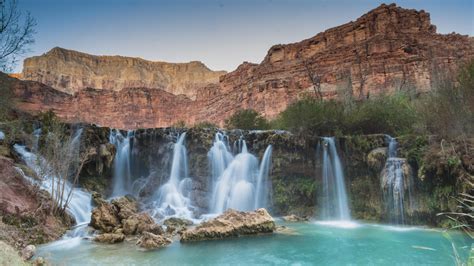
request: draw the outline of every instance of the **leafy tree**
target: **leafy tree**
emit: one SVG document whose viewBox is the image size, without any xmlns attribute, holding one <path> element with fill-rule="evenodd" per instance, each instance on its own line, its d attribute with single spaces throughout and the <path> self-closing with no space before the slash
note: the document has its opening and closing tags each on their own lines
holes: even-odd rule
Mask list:
<svg viewBox="0 0 474 266">
<path fill-rule="evenodd" d="M 258 129 L 269 129 L 269 123 L 259 113 L 254 110 L 250 109 L 243 109 L 236 112 L 230 117 L 225 121 L 225 127 L 229 129 L 243 129 L 247 130 Z"/>
</svg>

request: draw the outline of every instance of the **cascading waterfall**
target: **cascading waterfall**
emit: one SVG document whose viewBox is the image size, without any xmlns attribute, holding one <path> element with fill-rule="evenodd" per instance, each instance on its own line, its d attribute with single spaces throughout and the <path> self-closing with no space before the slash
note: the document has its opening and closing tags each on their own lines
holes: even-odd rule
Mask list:
<svg viewBox="0 0 474 266">
<path fill-rule="evenodd" d="M 112 197 L 116 197 L 125 195 L 131 192 L 132 187 L 131 166 L 130 162 L 131 158 L 131 144 L 130 140 L 133 135 L 133 131 L 128 131 L 126 136 L 123 136 L 119 130 L 112 129 L 110 133 L 109 142 L 113 144 L 116 148 L 116 154 L 114 160 L 113 176 L 113 180 Z"/>
<path fill-rule="evenodd" d="M 270 144 L 265 151 L 261 162 L 258 176 L 256 184 L 256 190 L 255 209 L 262 207 L 267 207 L 270 193 L 271 189 L 271 182 L 269 182 L 268 177 L 271 169 L 271 165 L 272 147 Z"/>
<path fill-rule="evenodd" d="M 333 137 L 323 137 L 323 159 L 322 163 L 323 189 L 323 194 L 322 217 L 325 220 L 330 220 L 347 221 L 351 219 L 348 205 L 348 201 L 345 184 L 345 179 L 341 162 L 336 149 L 335 141 Z"/>
<path fill-rule="evenodd" d="M 191 205 L 190 194 L 192 187 L 192 181 L 188 175 L 187 152 L 186 148 L 184 144 L 186 133 L 180 134 L 177 141 L 174 145 L 173 154 L 173 158 L 169 180 L 159 188 L 154 197 L 154 207 L 153 216 L 159 216 L 159 218 L 171 216 L 176 217 L 191 219 L 193 218 L 193 206 Z"/>
<path fill-rule="evenodd" d="M 74 188 L 70 182 L 66 181 L 63 199 L 64 203 L 71 191 L 71 197 L 66 209 L 75 219 L 77 225 L 87 225 L 90 220 L 92 210 L 91 199 L 91 194 L 79 188 Z M 38 176 L 41 176 L 41 164 L 48 164 L 45 159 L 27 150 L 25 146 L 16 144 L 14 146 L 15 151 L 20 155 L 30 169 L 31 168 Z M 53 185 L 55 186 L 58 184 L 53 184 L 54 179 L 50 176 L 46 176 L 40 182 L 30 177 L 26 176 L 20 168 L 16 169 L 29 181 L 39 185 L 40 188 L 52 193 Z M 76 131 L 71 142 L 70 152 L 77 152 L 80 145 L 80 139 L 82 132 L 82 128 Z M 76 236 L 84 234 L 79 230 L 73 230 L 70 236 Z M 37 138 L 39 135 L 35 135 Z"/>
<path fill-rule="evenodd" d="M 213 186 L 210 208 L 211 213 L 218 214 L 223 212 L 229 208 L 245 211 L 251 210 L 262 207 L 267 207 L 268 196 L 269 192 L 269 182 L 268 177 L 270 170 L 272 147 L 270 144 L 266 149 L 260 168 L 258 164 L 258 159 L 248 151 L 245 140 L 242 139 L 233 145 L 240 152 L 234 157 L 229 149 L 227 137 L 223 133 L 217 132 L 215 138 L 213 145 L 208 153 L 212 172 Z"/>
<path fill-rule="evenodd" d="M 408 190 L 408 200 L 411 208 L 413 200 L 412 191 L 413 181 L 405 159 L 397 157 L 397 153 L 398 143 L 394 137 L 386 136 L 388 143 L 388 157 L 381 176 L 382 180 L 382 187 L 385 205 L 391 223 L 400 224 L 405 224 L 405 190 Z"/>
</svg>

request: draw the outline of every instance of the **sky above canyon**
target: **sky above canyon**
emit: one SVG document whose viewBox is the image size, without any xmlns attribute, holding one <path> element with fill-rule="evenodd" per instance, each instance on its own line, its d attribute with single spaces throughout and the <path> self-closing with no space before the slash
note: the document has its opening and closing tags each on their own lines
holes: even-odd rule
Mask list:
<svg viewBox="0 0 474 266">
<path fill-rule="evenodd" d="M 44 53 L 56 46 L 99 55 L 118 55 L 138 57 L 154 61 L 185 62 L 196 60 L 203 61 L 210 69 L 231 71 L 244 61 L 260 63 L 270 47 L 275 44 L 296 42 L 311 37 L 324 30 L 354 20 L 385 1 L 373 0 L 246 0 L 238 1 L 216 0 L 172 0 L 166 1 L 154 0 L 18 0 L 20 9 L 31 13 L 37 20 L 37 28 L 36 43 L 31 47 L 31 51 L 22 58 L 15 69 L 16 73 L 21 71 L 23 58 Z M 436 25 L 439 33 L 457 32 L 474 36 L 474 0 L 402 0 L 394 2 L 403 8 L 423 9 L 431 14 L 432 24 Z"/>
</svg>

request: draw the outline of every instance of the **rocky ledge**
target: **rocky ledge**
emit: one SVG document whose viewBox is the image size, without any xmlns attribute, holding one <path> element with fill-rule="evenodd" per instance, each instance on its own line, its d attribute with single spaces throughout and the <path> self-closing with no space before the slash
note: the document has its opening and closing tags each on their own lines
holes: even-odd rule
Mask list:
<svg viewBox="0 0 474 266">
<path fill-rule="evenodd" d="M 171 243 L 171 240 L 163 236 L 164 232 L 161 226 L 155 223 L 149 214 L 144 212 L 138 212 L 138 204 L 134 198 L 127 196 L 112 200 L 110 203 L 102 199 L 98 196 L 94 194 L 94 201 L 98 206 L 93 210 L 90 225 L 101 232 L 93 239 L 98 242 L 112 244 L 122 242 L 127 239 L 134 240 L 138 237 L 137 245 L 146 248 L 157 248 Z"/>
<path fill-rule="evenodd" d="M 253 235 L 265 233 L 272 233 L 275 229 L 275 224 L 273 219 L 269 214 L 266 209 L 261 208 L 251 212 L 243 212 L 230 209 L 221 215 L 215 218 L 205 222 L 193 228 L 188 229 L 182 232 L 181 237 L 181 242 L 185 242 L 218 239 L 237 237 L 243 235 Z"/>
</svg>

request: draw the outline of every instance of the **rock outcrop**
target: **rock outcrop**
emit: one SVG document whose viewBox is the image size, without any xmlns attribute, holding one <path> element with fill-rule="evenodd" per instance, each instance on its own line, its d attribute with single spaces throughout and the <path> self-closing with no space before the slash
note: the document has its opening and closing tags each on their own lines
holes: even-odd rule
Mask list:
<svg viewBox="0 0 474 266">
<path fill-rule="evenodd" d="M 102 233 L 95 236 L 94 241 L 102 243 L 112 244 L 122 242 L 130 236 L 140 237 L 136 244 L 147 249 L 161 247 L 172 242 L 164 236 L 164 231 L 160 225 L 155 223 L 152 217 L 147 212 L 138 212 L 138 202 L 130 196 L 126 196 L 115 199 L 110 203 L 102 199 L 99 194 L 93 194 L 94 202 L 99 204 L 92 212 L 91 222 L 90 225 Z"/>
<path fill-rule="evenodd" d="M 94 241 L 102 243 L 106 243 L 111 244 L 123 242 L 125 238 L 125 235 L 122 233 L 105 233 L 95 236 Z"/>
<path fill-rule="evenodd" d="M 44 82 L 49 87 L 32 81 L 16 86 L 16 94 L 20 99 L 20 105 L 25 111 L 35 112 L 51 109 L 66 121 L 81 121 L 122 129 L 165 127 L 182 121 L 189 125 L 205 121 L 221 124 L 239 108 L 252 108 L 269 118 L 273 118 L 303 94 L 315 94 L 315 83 L 320 83 L 321 95 L 325 99 L 342 97 L 349 94 L 360 100 L 378 94 L 399 91 L 408 91 L 415 94 L 426 92 L 436 85 L 439 76 L 453 76 L 460 65 L 474 58 L 473 38 L 457 34 L 437 34 L 435 26 L 431 24 L 429 13 L 383 4 L 352 22 L 327 30 L 301 42 L 271 47 L 261 64 L 243 63 L 234 71 L 217 78 L 223 73 L 210 71 L 200 63 L 179 64 L 155 63 L 135 58 L 115 57 L 97 57 L 77 52 L 56 48 L 44 55 L 26 60 L 22 79 Z"/>
<path fill-rule="evenodd" d="M 97 56 L 56 47 L 45 54 L 25 59 L 21 77 L 25 80 L 31 80 L 43 83 L 61 91 L 71 94 L 78 92 L 88 87 L 99 89 L 113 90 L 117 91 L 124 88 L 137 87 L 157 88 L 176 95 L 183 94 L 190 98 L 195 98 L 198 89 L 210 83 L 217 83 L 220 76 L 226 73 L 225 71 L 212 71 L 199 61 L 195 61 L 187 63 L 173 63 L 148 61 L 140 58 L 117 56 Z"/>
<path fill-rule="evenodd" d="M 215 218 L 200 224 L 194 228 L 185 231 L 181 233 L 181 242 L 185 242 L 207 240 L 219 239 L 242 236 L 245 235 L 252 235 L 266 233 L 272 233 L 275 229 L 275 224 L 273 218 L 268 213 L 266 209 L 262 208 L 251 212 L 243 212 L 230 209 L 221 215 Z"/>
<path fill-rule="evenodd" d="M 154 249 L 158 248 L 163 247 L 172 243 L 172 240 L 166 237 L 161 235 L 157 235 L 149 232 L 145 232 L 136 243 L 138 246 L 147 249 Z"/>
</svg>

